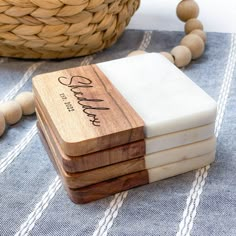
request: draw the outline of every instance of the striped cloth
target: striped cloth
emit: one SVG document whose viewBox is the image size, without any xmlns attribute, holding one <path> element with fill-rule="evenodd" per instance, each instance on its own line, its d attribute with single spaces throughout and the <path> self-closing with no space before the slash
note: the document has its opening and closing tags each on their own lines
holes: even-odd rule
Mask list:
<svg viewBox="0 0 236 236">
<path fill-rule="evenodd" d="M 173 235 L 179 236 L 198 235 L 236 235 L 236 181 L 236 143 L 235 139 L 236 131 L 236 80 L 236 73 L 235 69 L 236 61 L 236 35 L 226 34 L 209 33 L 206 52 L 202 58 L 193 62 L 183 71 L 218 102 L 218 113 L 215 132 L 218 139 L 216 162 L 212 165 L 192 172 L 128 191 L 85 205 L 75 205 L 69 200 L 55 171 L 41 143 L 37 132 L 35 116 L 25 117 L 17 124 L 9 128 L 0 141 L 0 236 L 18 235 L 64 235 L 101 236 L 112 235 L 116 236 Z M 4 58 L 0 59 L 0 103 L 14 98 L 19 92 L 32 89 L 31 78 L 37 74 L 124 57 L 130 52 L 138 49 L 153 52 L 169 50 L 178 43 L 183 35 L 183 32 L 159 32 L 127 30 L 117 44 L 104 52 L 82 58 L 58 61 L 44 61 L 18 60 Z"/>
</svg>

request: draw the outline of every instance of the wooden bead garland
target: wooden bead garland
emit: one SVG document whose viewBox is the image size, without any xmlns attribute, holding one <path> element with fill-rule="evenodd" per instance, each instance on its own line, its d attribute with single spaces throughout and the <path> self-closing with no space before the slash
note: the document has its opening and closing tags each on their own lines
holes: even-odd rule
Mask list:
<svg viewBox="0 0 236 236">
<path fill-rule="evenodd" d="M 200 21 L 197 19 L 193 18 L 193 19 L 188 20 L 185 25 L 185 33 L 188 34 L 194 30 L 198 29 L 203 30 L 203 26 L 201 22 L 202 21 Z"/>
<path fill-rule="evenodd" d="M 188 34 L 190 35 L 186 35 L 181 41 L 180 44 L 185 46 L 189 48 L 192 54 L 192 59 L 196 59 L 200 57 L 203 54 L 205 46 L 203 41 L 198 35 L 194 34 Z"/>
<path fill-rule="evenodd" d="M 205 48 L 206 36 L 205 32 L 203 30 L 203 26 L 202 24 L 197 18 L 199 14 L 199 8 L 197 3 L 193 0 L 183 0 L 178 4 L 176 12 L 179 19 L 185 22 L 185 32 L 187 35 L 181 40 L 180 45 L 186 47 L 191 51 L 192 59 L 196 59 L 200 57 L 203 53 Z M 175 65 L 179 67 L 185 66 L 190 63 L 189 56 L 189 51 L 187 54 L 187 50 L 186 50 L 178 48 L 174 50 L 171 52 L 177 54 L 172 56 L 176 57 L 176 61 L 175 59 Z M 185 61 L 183 61 L 183 58 L 185 58 Z M 179 62 L 181 61 L 182 63 Z M 186 62 L 189 61 L 188 63 Z"/>
<path fill-rule="evenodd" d="M 197 18 L 199 14 L 199 8 L 197 4 L 194 0 L 183 0 L 178 4 L 176 12 L 177 15 L 180 20 L 185 22 L 192 18 Z"/>
<path fill-rule="evenodd" d="M 20 94 L 15 98 L 15 102 L 16 100 L 20 105 L 24 116 L 25 115 L 30 115 L 34 113 L 35 111 L 34 97 L 33 93 L 29 92 L 24 92 Z"/>
<path fill-rule="evenodd" d="M 34 113 L 35 111 L 34 96 L 32 92 L 24 92 L 20 94 L 12 101 L 10 101 L 0 104 L 0 137 L 2 136 L 6 128 L 6 124 L 11 125 L 13 125 L 17 123 L 22 117 L 22 115 L 30 115 Z"/>
<path fill-rule="evenodd" d="M 21 119 L 22 115 L 22 110 L 20 105 L 15 101 L 8 101 L 10 102 L 6 102 L 0 105 L 0 110 L 3 114 L 6 122 L 8 125 L 12 125 L 16 123 Z"/>
<path fill-rule="evenodd" d="M 171 54 L 172 54 L 174 58 L 175 64 L 178 67 L 183 67 L 189 64 L 192 58 L 192 54 L 189 48 L 188 47 L 179 45 L 172 49 Z"/>
<path fill-rule="evenodd" d="M 203 30 L 197 29 L 193 30 L 190 34 L 195 34 L 199 36 L 200 38 L 201 36 L 201 38 L 204 42 L 205 43 L 207 38 L 206 35 L 206 34 Z"/>
<path fill-rule="evenodd" d="M 185 30 L 186 36 L 181 40 L 180 45 L 172 49 L 171 53 L 167 52 L 160 52 L 163 56 L 167 58 L 170 62 L 174 63 L 178 67 L 182 67 L 187 66 L 192 60 L 199 58 L 203 54 L 205 47 L 206 38 L 206 34 L 203 30 L 203 26 L 201 22 L 197 18 L 199 14 L 199 8 L 197 3 L 193 0 L 183 0 L 177 5 L 176 13 L 178 17 L 181 21 L 185 22 Z M 144 51 L 137 50 L 130 53 L 128 56 L 138 55 L 144 53 Z"/>
</svg>

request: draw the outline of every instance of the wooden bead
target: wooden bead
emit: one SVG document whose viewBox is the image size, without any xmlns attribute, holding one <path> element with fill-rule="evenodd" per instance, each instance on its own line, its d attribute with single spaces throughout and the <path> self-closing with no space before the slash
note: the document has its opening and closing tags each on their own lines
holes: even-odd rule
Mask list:
<svg viewBox="0 0 236 236">
<path fill-rule="evenodd" d="M 186 22 L 185 27 L 185 33 L 188 34 L 194 30 L 197 29 L 203 30 L 203 25 L 200 20 L 193 18 L 195 19 L 191 19 Z"/>
<path fill-rule="evenodd" d="M 0 138 L 2 136 L 5 130 L 6 126 L 6 124 L 4 116 L 2 112 L 0 112 Z"/>
<path fill-rule="evenodd" d="M 181 40 L 180 45 L 183 45 L 189 48 L 191 52 L 192 56 L 192 59 L 196 59 L 200 57 L 203 54 L 205 47 L 203 40 L 197 35 L 195 34 L 188 34 Z"/>
<path fill-rule="evenodd" d="M 185 46 L 179 45 L 181 46 L 176 46 L 176 47 L 172 49 L 171 54 L 172 54 L 174 58 L 175 64 L 178 67 L 183 67 L 189 64 L 191 60 L 192 56 L 190 49 Z"/>
<path fill-rule="evenodd" d="M 129 53 L 127 57 L 140 55 L 143 54 L 148 53 L 146 51 L 140 50 L 136 50 L 134 51 L 130 53 Z"/>
<path fill-rule="evenodd" d="M 30 115 L 34 113 L 35 111 L 35 109 L 34 96 L 32 92 L 24 92 L 20 94 L 14 99 L 20 104 L 23 114 L 24 115 Z"/>
<path fill-rule="evenodd" d="M 177 7 L 176 12 L 177 15 L 180 20 L 185 22 L 192 18 L 197 18 L 199 14 L 199 9 L 198 5 L 195 1 L 191 0 L 184 0 L 179 3 Z"/>
<path fill-rule="evenodd" d="M 166 52 L 160 52 L 160 54 L 167 58 L 170 62 L 174 64 L 174 59 L 172 55 L 170 53 Z"/>
<path fill-rule="evenodd" d="M 203 30 L 197 29 L 194 30 L 189 33 L 191 34 L 195 34 L 199 36 L 200 38 L 201 36 L 201 38 L 204 42 L 205 43 L 206 42 L 206 38 L 207 38 L 206 34 Z"/>
<path fill-rule="evenodd" d="M 7 124 L 12 125 L 16 123 L 21 119 L 22 115 L 22 110 L 20 105 L 15 101 L 11 101 L 1 104 L 0 105 L 0 110 L 3 114 L 6 122 Z"/>
</svg>

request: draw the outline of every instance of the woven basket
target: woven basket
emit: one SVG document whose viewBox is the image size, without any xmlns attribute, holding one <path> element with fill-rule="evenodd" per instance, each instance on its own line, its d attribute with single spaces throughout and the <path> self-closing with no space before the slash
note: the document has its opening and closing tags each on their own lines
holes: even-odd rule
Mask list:
<svg viewBox="0 0 236 236">
<path fill-rule="evenodd" d="M 101 50 L 112 45 L 122 33 L 129 22 L 131 17 L 139 6 L 140 0 L 0 0 L 0 56 L 24 58 L 63 58 L 81 56 L 93 53 Z"/>
</svg>

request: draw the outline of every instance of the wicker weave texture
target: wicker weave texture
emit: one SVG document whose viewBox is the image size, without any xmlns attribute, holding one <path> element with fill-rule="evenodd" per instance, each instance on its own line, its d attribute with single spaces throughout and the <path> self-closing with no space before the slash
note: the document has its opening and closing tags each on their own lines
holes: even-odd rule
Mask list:
<svg viewBox="0 0 236 236">
<path fill-rule="evenodd" d="M 0 0 L 0 56 L 24 58 L 63 58 L 81 56 L 87 55 L 101 50 L 112 45 L 122 33 L 129 22 L 131 17 L 137 9 L 141 0 Z"/>
</svg>

